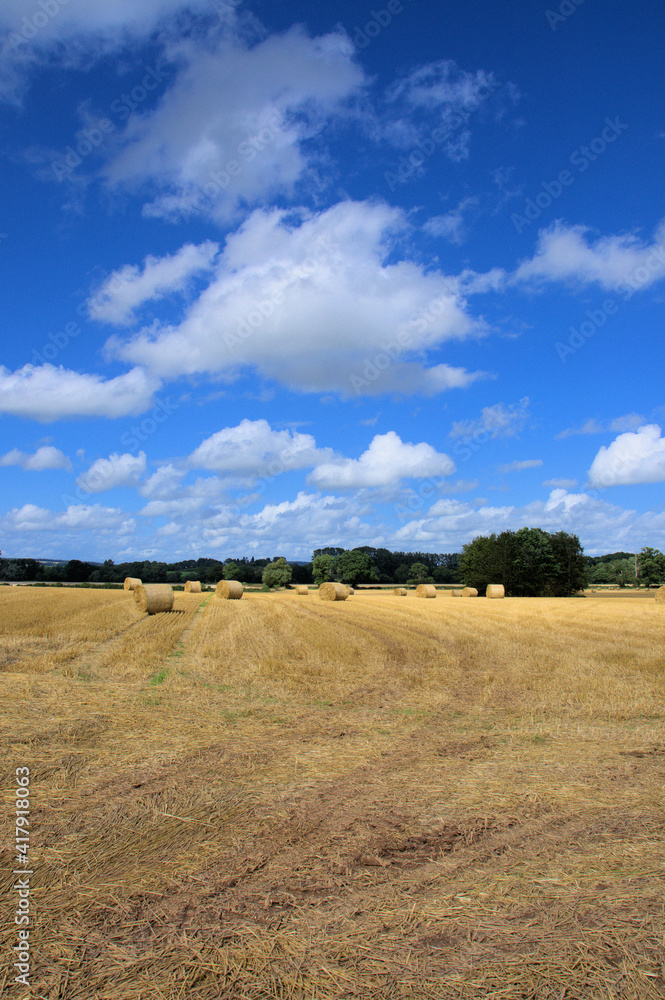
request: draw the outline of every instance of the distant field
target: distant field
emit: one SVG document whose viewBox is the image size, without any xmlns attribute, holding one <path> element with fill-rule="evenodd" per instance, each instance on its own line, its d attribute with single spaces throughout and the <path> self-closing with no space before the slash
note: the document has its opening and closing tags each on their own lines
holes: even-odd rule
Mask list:
<svg viewBox="0 0 665 1000">
<path fill-rule="evenodd" d="M 14 769 L 30 766 L 34 929 L 33 997 L 112 1000 L 155 998 L 340 1000 L 344 998 L 555 1000 L 653 1000 L 665 996 L 665 807 L 665 608 L 643 592 L 612 591 L 576 599 L 456 599 L 440 592 L 435 601 L 371 591 L 331 604 L 289 592 L 247 595 L 239 602 L 222 602 L 207 594 L 176 594 L 173 613 L 141 618 L 130 595 L 122 591 L 0 588 L 0 688 L 2 696 L 3 845 L 12 842 Z M 16 929 L 5 921 L 2 946 L 11 954 Z M 13 852 L 3 848 L 4 872 L 14 868 Z M 10 996 L 9 972 L 2 968 L 0 984 Z"/>
</svg>

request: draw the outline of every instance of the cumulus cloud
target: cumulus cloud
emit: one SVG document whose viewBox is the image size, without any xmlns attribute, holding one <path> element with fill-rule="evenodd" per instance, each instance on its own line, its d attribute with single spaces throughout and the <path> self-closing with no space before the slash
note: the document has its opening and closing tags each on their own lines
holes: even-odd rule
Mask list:
<svg viewBox="0 0 665 1000">
<path fill-rule="evenodd" d="M 224 428 L 205 440 L 189 457 L 191 467 L 208 469 L 222 475 L 241 475 L 253 478 L 276 475 L 289 470 L 308 467 L 332 454 L 329 449 L 318 449 L 315 440 L 311 435 L 289 430 L 273 430 L 265 419 L 254 420 L 244 419 L 238 426 Z"/>
<path fill-rule="evenodd" d="M 15 508 L 0 518 L 0 527 L 6 532 L 57 532 L 62 530 L 71 531 L 112 532 L 118 535 L 131 534 L 135 531 L 136 522 L 120 509 L 94 505 L 90 506 L 81 504 L 70 505 L 64 512 L 54 512 L 33 504 L 27 504 L 20 508 Z"/>
<path fill-rule="evenodd" d="M 320 489 L 356 489 L 366 487 L 381 487 L 397 484 L 401 479 L 451 475 L 455 470 L 455 465 L 449 456 L 438 452 L 428 443 L 414 444 L 403 442 L 394 431 L 374 437 L 368 449 L 357 459 L 342 458 L 320 464 L 308 475 L 308 481 Z"/>
<path fill-rule="evenodd" d="M 558 221 L 546 229 L 540 231 L 537 250 L 533 258 L 522 263 L 512 276 L 515 282 L 541 282 L 572 281 L 582 284 L 598 284 L 602 289 L 622 291 L 631 294 L 637 290 L 647 288 L 665 276 L 665 221 L 660 223 L 651 243 L 646 243 L 633 234 L 612 235 L 598 238 L 594 242 L 587 239 L 589 228 L 582 226 L 568 226 Z"/>
<path fill-rule="evenodd" d="M 42 446 L 32 456 L 17 449 L 13 449 L 0 458 L 0 466 L 19 466 L 26 470 L 35 471 L 62 469 L 72 470 L 71 460 L 58 449 L 52 446 Z"/>
<path fill-rule="evenodd" d="M 469 439 L 487 435 L 492 438 L 516 436 L 519 432 L 528 418 L 528 409 L 530 402 L 529 397 L 524 397 L 518 403 L 505 406 L 502 402 L 482 409 L 480 418 L 472 420 L 455 421 L 449 436 L 455 439 L 460 438 Z"/>
<path fill-rule="evenodd" d="M 130 264 L 111 274 L 87 301 L 88 313 L 91 319 L 119 325 L 134 321 L 135 310 L 146 302 L 158 300 L 171 293 L 185 290 L 192 277 L 210 269 L 214 258 L 219 249 L 217 244 L 207 241 L 200 245 L 186 244 L 174 254 L 159 258 L 149 256 L 145 258 L 142 269 Z"/>
<path fill-rule="evenodd" d="M 497 471 L 502 474 L 540 467 L 543 465 L 543 460 L 539 459 L 533 460 L 516 460 L 510 463 L 498 466 Z"/>
<path fill-rule="evenodd" d="M 251 46 L 237 32 L 221 34 L 214 45 L 203 46 L 191 39 L 181 39 L 170 51 L 181 67 L 174 83 L 169 87 L 156 108 L 131 118 L 104 175 L 110 186 L 148 186 L 161 192 L 145 209 L 147 215 L 176 219 L 202 212 L 222 221 L 233 216 L 237 208 L 270 197 L 288 194 L 314 164 L 304 142 L 322 131 L 328 117 L 343 114 L 343 103 L 360 91 L 365 81 L 363 72 L 353 60 L 354 48 L 343 30 L 312 38 L 298 25 L 283 34 L 269 36 Z"/>
<path fill-rule="evenodd" d="M 101 458 L 95 461 L 87 471 L 76 479 L 76 484 L 86 493 L 97 493 L 104 492 L 117 487 L 135 487 L 146 468 L 146 454 L 142 450 L 137 456 L 127 453 L 121 455 L 114 453 L 107 458 Z"/>
<path fill-rule="evenodd" d="M 661 427 L 655 424 L 641 426 L 636 433 L 628 432 L 620 435 L 608 447 L 602 446 L 594 459 L 588 474 L 591 485 L 598 487 L 606 487 L 620 485 L 631 485 L 653 483 L 665 481 L 665 439 L 661 438 Z"/>
<path fill-rule="evenodd" d="M 107 380 L 98 375 L 84 374 L 47 364 L 36 366 L 28 364 L 13 373 L 0 365 L 0 412 L 44 422 L 77 417 L 102 417 L 115 418 L 142 412 L 149 407 L 159 382 L 139 368 L 134 368 L 126 374 Z"/>
<path fill-rule="evenodd" d="M 422 355 L 451 339 L 468 337 L 482 328 L 467 315 L 466 303 L 452 278 L 408 260 L 392 260 L 400 236 L 410 229 L 404 212 L 382 203 L 344 201 L 320 213 L 255 210 L 239 229 L 230 235 L 218 260 L 215 278 L 186 313 L 180 325 L 154 326 L 125 341 L 111 337 L 107 351 L 164 376 L 210 371 L 232 377 L 249 366 L 265 377 L 304 392 L 334 391 L 344 395 L 423 392 L 429 394 L 467 385 L 480 375 L 441 363 L 427 367 Z"/>
</svg>

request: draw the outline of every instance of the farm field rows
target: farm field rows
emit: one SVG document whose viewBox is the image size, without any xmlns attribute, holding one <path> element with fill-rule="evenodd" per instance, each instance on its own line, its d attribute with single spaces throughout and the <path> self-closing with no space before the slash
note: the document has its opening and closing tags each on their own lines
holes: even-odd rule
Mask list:
<svg viewBox="0 0 665 1000">
<path fill-rule="evenodd" d="M 419 599 L 368 592 L 331 604 L 288 592 L 246 595 L 241 601 L 222 602 L 205 594 L 176 594 L 173 613 L 142 618 L 123 591 L 0 589 L 0 684 L 2 688 L 3 844 L 9 844 L 15 767 L 30 766 L 34 928 L 33 998 L 299 998 L 457 998 L 650 1000 L 664 996 L 665 608 L 654 603 L 594 595 L 583 599 Z M 3 871 L 12 871 L 13 853 L 4 848 Z M 10 926 L 2 947 L 14 943 Z"/>
</svg>

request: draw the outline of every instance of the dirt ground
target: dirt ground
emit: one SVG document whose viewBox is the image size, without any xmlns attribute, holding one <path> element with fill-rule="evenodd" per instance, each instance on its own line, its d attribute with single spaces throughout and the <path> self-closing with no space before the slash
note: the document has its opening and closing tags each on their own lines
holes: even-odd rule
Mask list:
<svg viewBox="0 0 665 1000">
<path fill-rule="evenodd" d="M 3 928 L 3 954 L 13 948 L 13 806 L 16 767 L 30 767 L 30 816 L 32 989 L 14 985 L 10 959 L 0 976 L 4 996 L 75 1000 L 142 998 L 321 998 L 454 998 L 650 1000 L 665 996 L 665 731 L 665 606 L 596 595 L 580 600 L 415 599 L 363 594 L 332 604 L 286 592 L 223 602 L 205 595 L 177 594 L 173 614 L 141 617 L 123 592 L 21 592 L 0 587 L 3 795 L 3 888 L 11 913 Z"/>
</svg>

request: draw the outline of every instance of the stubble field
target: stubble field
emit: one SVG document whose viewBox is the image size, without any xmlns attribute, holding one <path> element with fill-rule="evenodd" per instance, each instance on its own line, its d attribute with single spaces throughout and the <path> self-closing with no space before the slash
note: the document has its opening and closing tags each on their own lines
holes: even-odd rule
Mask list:
<svg viewBox="0 0 665 1000">
<path fill-rule="evenodd" d="M 12 900 L 14 770 L 29 766 L 31 792 L 32 998 L 102 1000 L 399 998 L 651 1000 L 665 996 L 665 733 L 665 607 L 652 601 L 595 595 L 580 599 L 419 599 L 361 592 L 339 604 L 287 593 L 246 595 L 238 602 L 178 592 L 172 613 L 142 618 L 129 594 L 118 591 L 0 588 L 0 689 L 2 697 L 3 893 Z M 2 994 L 23 998 L 8 961 L 0 972 Z M 16 929 L 11 918 L 3 926 L 3 955 L 11 955 Z"/>
</svg>

